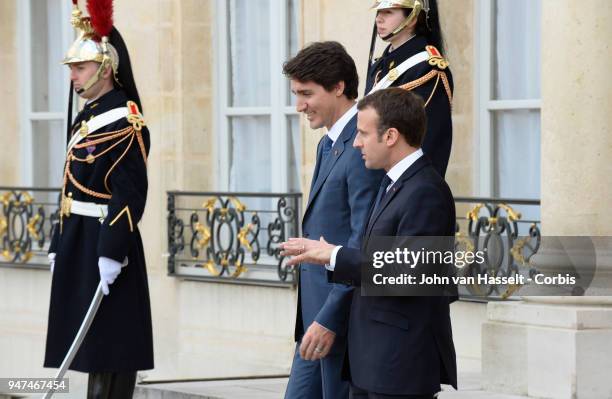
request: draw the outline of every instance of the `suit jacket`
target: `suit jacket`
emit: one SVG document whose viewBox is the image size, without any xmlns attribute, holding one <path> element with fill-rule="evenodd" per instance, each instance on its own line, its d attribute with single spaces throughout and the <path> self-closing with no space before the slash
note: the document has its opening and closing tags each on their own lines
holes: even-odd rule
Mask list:
<svg viewBox="0 0 612 399">
<path fill-rule="evenodd" d="M 393 395 L 427 394 L 439 391 L 441 382 L 457 387 L 456 361 L 449 310 L 449 298 L 442 296 L 418 297 L 362 296 L 355 293 L 352 300 L 348 336 L 348 357 L 345 361 L 345 377 L 350 377 L 353 385 L 371 392 Z M 371 217 L 366 229 L 364 242 L 375 236 L 453 236 L 455 231 L 455 209 L 452 194 L 448 186 L 436 171 L 427 156 L 422 156 L 403 173 Z M 361 263 L 363 256 L 358 249 L 343 247 L 337 254 L 335 269 L 331 275 L 334 282 L 342 282 L 357 286 L 361 285 Z"/>
<path fill-rule="evenodd" d="M 366 169 L 359 150 L 352 147 L 356 131 L 357 116 L 354 116 L 347 124 L 333 146 L 327 158 L 322 160 L 322 145 L 320 141 L 317 151 L 317 161 L 309 198 L 305 211 L 302 224 L 303 236 L 307 238 L 318 239 L 322 236 L 329 242 L 340 243 L 350 246 L 359 247 L 370 207 L 375 197 L 383 174 L 379 171 L 373 171 Z M 301 264 L 295 339 L 299 341 L 309 326 L 315 321 L 336 333 L 337 337 L 332 353 L 344 348 L 345 338 L 353 287 L 330 283 L 324 268 L 318 265 Z"/>
</svg>

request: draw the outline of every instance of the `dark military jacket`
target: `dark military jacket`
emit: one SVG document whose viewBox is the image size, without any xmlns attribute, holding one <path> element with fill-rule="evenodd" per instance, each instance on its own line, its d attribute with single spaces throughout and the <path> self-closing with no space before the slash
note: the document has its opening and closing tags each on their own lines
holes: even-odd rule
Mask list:
<svg viewBox="0 0 612 399">
<path fill-rule="evenodd" d="M 121 118 L 91 133 L 82 128 L 82 123 L 113 109 L 128 106 L 128 99 L 123 91 L 113 90 L 97 100 L 87 104 L 74 120 L 72 136 L 83 134 L 83 138 L 67 154 L 62 191 L 63 203 L 61 220 L 54 230 L 49 252 L 56 254 L 52 283 L 45 361 L 45 367 L 59 367 L 77 333 L 100 281 L 98 262 L 99 257 L 106 257 L 127 264 L 110 288 L 110 294 L 104 297 L 90 329 L 70 369 L 84 372 L 121 371 L 153 369 L 153 352 L 150 304 L 143 246 L 137 225 L 144 211 L 147 192 L 147 177 L 146 162 L 150 144 L 149 133 L 137 109 L 131 116 Z M 71 200 L 108 205 L 108 215 L 97 217 L 68 214 L 66 206 Z"/>
<path fill-rule="evenodd" d="M 390 46 L 386 48 L 381 57 L 375 61 L 369 69 L 366 85 L 366 94 L 370 92 L 376 83 L 387 75 L 392 68 L 397 68 L 402 62 L 423 51 L 428 51 L 430 55 L 429 60 L 419 63 L 401 75 L 392 83 L 391 87 L 402 87 L 418 94 L 425 100 L 428 126 L 422 146 L 424 152 L 428 155 L 437 171 L 444 177 L 450 156 L 452 139 L 451 104 L 454 86 L 451 73 L 447 63 L 434 47 L 429 47 L 426 38 L 422 36 L 416 36 L 393 51 L 389 52 Z"/>
</svg>

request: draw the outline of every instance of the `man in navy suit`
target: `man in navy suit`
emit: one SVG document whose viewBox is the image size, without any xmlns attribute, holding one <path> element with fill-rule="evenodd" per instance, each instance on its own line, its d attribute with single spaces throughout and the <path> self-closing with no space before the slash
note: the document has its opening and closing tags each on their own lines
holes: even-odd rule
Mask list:
<svg viewBox="0 0 612 399">
<path fill-rule="evenodd" d="M 358 290 L 352 297 L 348 336 L 348 353 L 344 376 L 351 378 L 350 398 L 432 398 L 441 389 L 440 384 L 449 384 L 456 388 L 456 360 L 449 311 L 450 298 L 443 296 L 361 296 Z M 364 247 L 376 237 L 454 236 L 455 228 L 455 208 L 451 191 L 420 148 L 426 128 L 423 99 L 398 87 L 370 94 L 358 104 L 358 133 L 353 145 L 360 149 L 368 169 L 384 169 L 386 173 L 369 216 L 364 236 Z M 369 259 L 356 247 L 328 244 L 325 239 L 317 241 L 300 238 L 283 243 L 284 255 L 296 255 L 289 263 L 308 262 L 325 266 L 334 282 L 341 282 L 354 286 L 362 286 L 361 264 Z"/>
<path fill-rule="evenodd" d="M 368 212 L 376 194 L 383 174 L 366 169 L 361 159 L 360 151 L 351 146 L 356 134 L 358 75 L 354 62 L 342 45 L 336 42 L 318 42 L 306 47 L 284 65 L 283 72 L 291 81 L 291 89 L 297 100 L 296 111 L 306 114 L 311 129 L 327 128 L 327 134 L 320 140 L 317 150 L 317 159 L 309 196 L 302 223 L 303 237 L 324 237 L 350 247 L 359 247 Z M 348 398 L 348 383 L 340 378 L 346 347 L 346 334 L 353 287 L 329 282 L 325 270 L 317 265 L 302 263 L 299 267 L 300 278 L 295 332 L 296 348 L 290 377 L 285 397 L 289 399 Z"/>
</svg>

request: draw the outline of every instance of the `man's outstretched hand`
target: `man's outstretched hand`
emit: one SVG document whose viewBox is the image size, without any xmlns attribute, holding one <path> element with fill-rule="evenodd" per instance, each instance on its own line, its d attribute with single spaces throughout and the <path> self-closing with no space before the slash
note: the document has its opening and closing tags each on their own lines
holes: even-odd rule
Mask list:
<svg viewBox="0 0 612 399">
<path fill-rule="evenodd" d="M 287 263 L 287 265 L 296 265 L 302 263 L 307 263 L 324 265 L 330 263 L 330 259 L 333 251 L 336 246 L 328 243 L 322 236 L 319 241 L 302 238 L 290 238 L 289 241 L 283 242 L 280 246 L 283 251 L 281 253 L 282 256 L 293 256 Z"/>
</svg>

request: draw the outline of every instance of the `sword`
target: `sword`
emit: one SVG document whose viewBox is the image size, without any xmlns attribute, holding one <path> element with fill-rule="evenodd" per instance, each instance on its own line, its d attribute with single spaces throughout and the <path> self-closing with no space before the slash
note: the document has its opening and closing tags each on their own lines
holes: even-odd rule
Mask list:
<svg viewBox="0 0 612 399">
<path fill-rule="evenodd" d="M 99 283 L 89 308 L 73 342 L 56 375 L 54 382 L 59 383 L 67 371 L 78 351 L 91 325 L 103 298 L 102 283 Z M 43 396 L 43 399 L 50 399 L 56 391 L 53 387 Z"/>
</svg>

